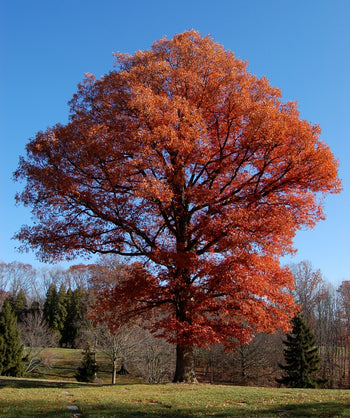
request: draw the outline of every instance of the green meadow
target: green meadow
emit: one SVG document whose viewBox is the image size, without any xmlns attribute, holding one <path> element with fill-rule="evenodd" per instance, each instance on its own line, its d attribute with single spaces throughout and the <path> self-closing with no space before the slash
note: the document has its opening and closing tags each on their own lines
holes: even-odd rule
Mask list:
<svg viewBox="0 0 350 418">
<path fill-rule="evenodd" d="M 97 353 L 97 361 L 100 368 L 97 383 L 93 384 L 78 383 L 73 376 L 80 363 L 82 350 L 49 348 L 45 352 L 45 357 L 48 367 L 38 371 L 34 378 L 20 378 L 0 377 L 0 417 L 151 417 L 203 417 L 207 416 L 226 417 L 350 417 L 350 390 L 283 389 L 202 384 L 189 385 L 185 384 L 172 384 L 152 385 L 142 384 L 140 380 L 129 376 L 118 376 L 116 385 L 111 385 L 110 361 L 101 353 Z"/>
<path fill-rule="evenodd" d="M 95 385 L 61 381 L 7 378 L 0 378 L 0 416 L 5 417 L 160 417 L 202 417 L 206 416 L 227 417 L 350 417 L 350 390 L 344 390 L 285 389 L 229 386 L 202 384 L 193 385 L 177 384 L 150 385 L 131 383 L 120 376 L 117 385 Z"/>
</svg>

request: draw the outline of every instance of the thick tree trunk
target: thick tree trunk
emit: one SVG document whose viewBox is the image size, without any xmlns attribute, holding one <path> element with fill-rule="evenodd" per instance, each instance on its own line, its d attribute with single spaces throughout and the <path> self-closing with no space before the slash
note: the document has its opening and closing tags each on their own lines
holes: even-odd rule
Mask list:
<svg viewBox="0 0 350 418">
<path fill-rule="evenodd" d="M 188 383 L 197 383 L 197 380 L 195 374 L 194 366 L 193 347 L 184 347 L 177 344 L 176 351 L 176 368 L 174 378 L 175 383 L 181 382 Z"/>
</svg>

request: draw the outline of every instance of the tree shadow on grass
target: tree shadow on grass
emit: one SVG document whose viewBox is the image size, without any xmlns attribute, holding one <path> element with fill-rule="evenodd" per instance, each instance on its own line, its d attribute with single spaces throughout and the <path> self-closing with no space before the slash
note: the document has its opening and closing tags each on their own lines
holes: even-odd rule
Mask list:
<svg viewBox="0 0 350 418">
<path fill-rule="evenodd" d="M 0 389 L 4 387 L 19 388 L 71 388 L 79 386 L 85 386 L 89 385 L 79 382 L 75 382 L 47 380 L 32 379 L 20 378 L 14 378 L 0 377 Z"/>
<path fill-rule="evenodd" d="M 331 402 L 324 402 L 297 404 L 299 403 L 281 405 L 271 408 L 265 408 L 263 407 L 256 409 L 256 405 L 249 405 L 245 408 L 231 405 L 224 411 L 214 408 L 206 411 L 202 408 L 191 407 L 191 409 L 185 408 L 181 408 L 181 405 L 167 405 L 160 402 L 156 405 L 138 405 L 134 404 L 122 405 L 115 405 L 114 407 L 102 406 L 96 409 L 92 407 L 85 411 L 86 417 L 122 417 L 126 418 L 147 417 L 151 418 L 164 417 L 174 418 L 177 417 L 187 417 L 210 416 L 231 418 L 234 417 L 281 417 L 316 417 L 320 418 L 333 417 L 350 417 L 350 406 L 344 399 L 342 404 L 337 401 Z"/>
<path fill-rule="evenodd" d="M 51 380 L 31 378 L 18 378 L 6 377 L 0 376 L 0 391 L 2 387 L 25 388 L 67 388 L 93 386 L 93 387 L 104 386 L 111 386 L 113 385 L 109 383 L 84 383 L 75 381 L 61 380 Z M 125 380 L 124 379 L 117 382 L 115 386 L 119 386 L 117 385 L 127 386 L 140 384 L 141 382 L 137 381 Z"/>
<path fill-rule="evenodd" d="M 259 411 L 259 416 L 266 417 L 270 417 L 274 416 L 279 417 L 320 417 L 324 418 L 329 417 L 350 417 L 350 406 L 349 401 L 343 400 L 341 404 L 339 401 L 333 400 L 335 401 L 321 402 L 299 403 L 290 404 L 290 403 L 274 408 L 270 408 L 265 410 Z"/>
<path fill-rule="evenodd" d="M 294 405 L 290 404 L 282 408 L 263 410 L 248 409 L 244 411 L 240 408 L 230 408 L 226 411 L 204 411 L 200 409 L 183 410 L 179 408 L 160 407 L 158 411 L 147 411 L 147 407 L 142 407 L 135 405 L 120 405 L 113 408 L 105 407 L 93 408 L 80 411 L 81 417 L 89 418 L 106 417 L 130 418 L 145 417 L 152 418 L 165 417 L 174 418 L 178 417 L 186 418 L 202 416 L 212 416 L 225 418 L 240 417 L 254 417 L 259 416 L 267 418 L 270 417 L 319 417 L 323 418 L 330 417 L 346 417 L 350 416 L 350 409 L 344 405 L 338 405 L 335 403 L 320 403 L 299 405 L 298 403 Z M 66 411 L 53 411 L 48 414 L 36 414 L 35 417 L 59 417 L 72 416 Z"/>
<path fill-rule="evenodd" d="M 182 408 L 181 405 L 167 405 L 163 403 L 152 402 L 148 404 L 144 402 L 138 403 L 118 404 L 117 400 L 114 404 L 96 405 L 87 404 L 77 405 L 80 409 L 77 412 L 81 418 L 104 417 L 132 418 L 141 417 L 155 418 L 160 417 L 179 418 L 204 416 L 227 417 L 274 417 L 346 417 L 350 416 L 350 405 L 345 404 L 345 400 L 341 405 L 338 401 L 321 403 L 323 402 L 298 404 L 299 403 L 281 405 L 271 408 L 265 408 L 263 407 L 256 409 L 256 405 L 248 405 L 244 408 L 241 406 L 230 405 L 225 411 L 214 408 L 206 410 L 200 407 Z M 43 406 L 34 401 L 28 400 L 18 400 L 13 408 L 2 401 L 0 403 L 0 415 L 8 417 L 19 417 L 34 416 L 39 418 L 48 417 L 73 417 L 75 413 L 65 408 L 57 408 L 57 404 L 50 407 L 50 400 Z M 1 415 L 1 411 L 6 413 L 6 415 Z"/>
<path fill-rule="evenodd" d="M 147 409 L 133 406 L 128 406 L 118 407 L 114 409 L 104 409 L 87 411 L 87 417 L 120 417 L 129 418 L 143 417 L 156 418 L 165 416 L 171 418 L 180 417 L 184 417 L 212 416 L 225 418 L 240 417 L 254 417 L 259 416 L 267 418 L 270 417 L 316 417 L 320 418 L 333 417 L 350 417 L 350 407 L 343 405 L 339 405 L 335 402 L 333 403 L 321 403 L 302 405 L 287 405 L 282 408 L 271 408 L 267 410 L 263 410 L 252 408 L 245 410 L 241 408 L 230 408 L 226 411 L 206 411 L 193 409 L 189 410 L 183 410 L 180 408 L 162 409 L 156 412 L 147 411 Z"/>
</svg>

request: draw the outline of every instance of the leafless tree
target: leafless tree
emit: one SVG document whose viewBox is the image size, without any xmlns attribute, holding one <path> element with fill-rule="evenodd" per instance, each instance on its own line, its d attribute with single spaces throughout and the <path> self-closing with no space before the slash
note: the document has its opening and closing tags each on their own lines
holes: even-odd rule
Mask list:
<svg viewBox="0 0 350 418">
<path fill-rule="evenodd" d="M 7 273 L 7 264 L 2 262 L 0 264 L 0 290 L 2 291 L 6 291 L 8 287 L 9 277 L 9 276 Z"/>
<path fill-rule="evenodd" d="M 344 379 L 346 382 L 346 387 L 350 388 L 350 281 L 346 280 L 347 281 L 343 281 L 337 290 L 339 301 L 339 319 L 342 329 L 342 337 L 343 359 L 342 366 Z"/>
<path fill-rule="evenodd" d="M 39 272 L 41 287 L 41 294 L 43 298 L 46 294 L 51 284 L 54 284 L 59 289 L 63 283 L 64 286 L 65 282 L 65 271 L 62 267 L 56 266 L 54 267 L 43 267 Z"/>
<path fill-rule="evenodd" d="M 296 302 L 300 305 L 303 316 L 310 326 L 314 325 L 315 310 L 320 301 L 324 298 L 326 293 L 325 284 L 320 270 L 314 270 L 310 261 L 303 261 L 297 264 L 291 264 L 290 268 L 295 278 L 295 287 L 294 294 Z"/>
<path fill-rule="evenodd" d="M 347 280 L 342 282 L 337 291 L 339 295 L 340 306 L 342 314 L 342 318 L 345 323 L 350 325 L 350 281 Z"/>
<path fill-rule="evenodd" d="M 30 296 L 34 286 L 35 288 L 36 271 L 30 264 L 26 264 L 16 261 L 9 263 L 0 263 L 0 286 L 3 290 L 7 290 L 13 295 L 17 295 L 22 288 L 26 295 Z"/>
<path fill-rule="evenodd" d="M 21 340 L 25 347 L 25 354 L 26 352 L 25 363 L 26 367 L 25 372 L 29 373 L 46 367 L 43 354 L 46 348 L 56 346 L 57 342 L 55 336 L 51 332 L 43 319 L 42 313 L 39 311 L 29 313 L 24 317 L 19 325 L 21 332 Z"/>
<path fill-rule="evenodd" d="M 136 337 L 138 341 L 137 348 L 134 352 L 131 360 L 133 365 L 136 370 L 146 382 L 154 384 L 170 381 L 173 375 L 175 368 L 175 347 L 167 343 L 167 342 L 156 337 L 148 331 L 139 328 L 134 337 Z"/>
<path fill-rule="evenodd" d="M 102 351 L 106 357 L 110 360 L 111 364 L 112 384 L 116 384 L 118 370 L 122 365 L 125 366 L 130 357 L 131 359 L 138 343 L 135 333 L 135 327 L 122 327 L 114 332 L 108 329 L 107 324 L 101 323 L 94 326 L 85 327 L 85 338 L 91 341 L 95 351 L 98 349 Z"/>
<path fill-rule="evenodd" d="M 86 265 L 82 264 L 78 264 L 80 265 L 75 265 L 71 266 L 64 272 L 66 289 L 67 287 L 73 290 L 77 288 L 81 289 L 86 290 L 91 286 L 91 279 L 95 276 L 96 272 L 96 264 L 90 264 Z"/>
</svg>

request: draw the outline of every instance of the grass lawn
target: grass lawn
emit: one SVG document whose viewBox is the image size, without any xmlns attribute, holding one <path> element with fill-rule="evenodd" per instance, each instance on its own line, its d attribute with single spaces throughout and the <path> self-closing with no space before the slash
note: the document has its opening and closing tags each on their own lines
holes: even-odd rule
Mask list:
<svg viewBox="0 0 350 418">
<path fill-rule="evenodd" d="M 174 384 L 158 385 L 129 384 L 121 382 L 115 386 L 108 385 L 102 386 L 78 384 L 73 382 L 45 381 L 9 378 L 0 378 L 0 417 L 70 417 L 74 416 L 89 417 L 195 417 L 206 416 L 231 417 L 350 417 L 350 390 L 277 389 L 241 387 L 203 384 L 195 385 Z"/>
<path fill-rule="evenodd" d="M 26 377 L 32 377 L 42 379 L 61 380 L 77 382 L 75 375 L 77 369 L 81 364 L 83 349 L 46 348 L 42 354 L 51 366 L 47 368 L 39 367 L 40 372 L 28 374 Z M 107 384 L 111 382 L 112 376 L 112 368 L 111 363 L 107 356 L 103 352 L 97 351 L 96 358 L 99 369 L 98 373 L 98 377 L 101 383 Z M 140 383 L 140 378 L 136 380 Z"/>
</svg>

